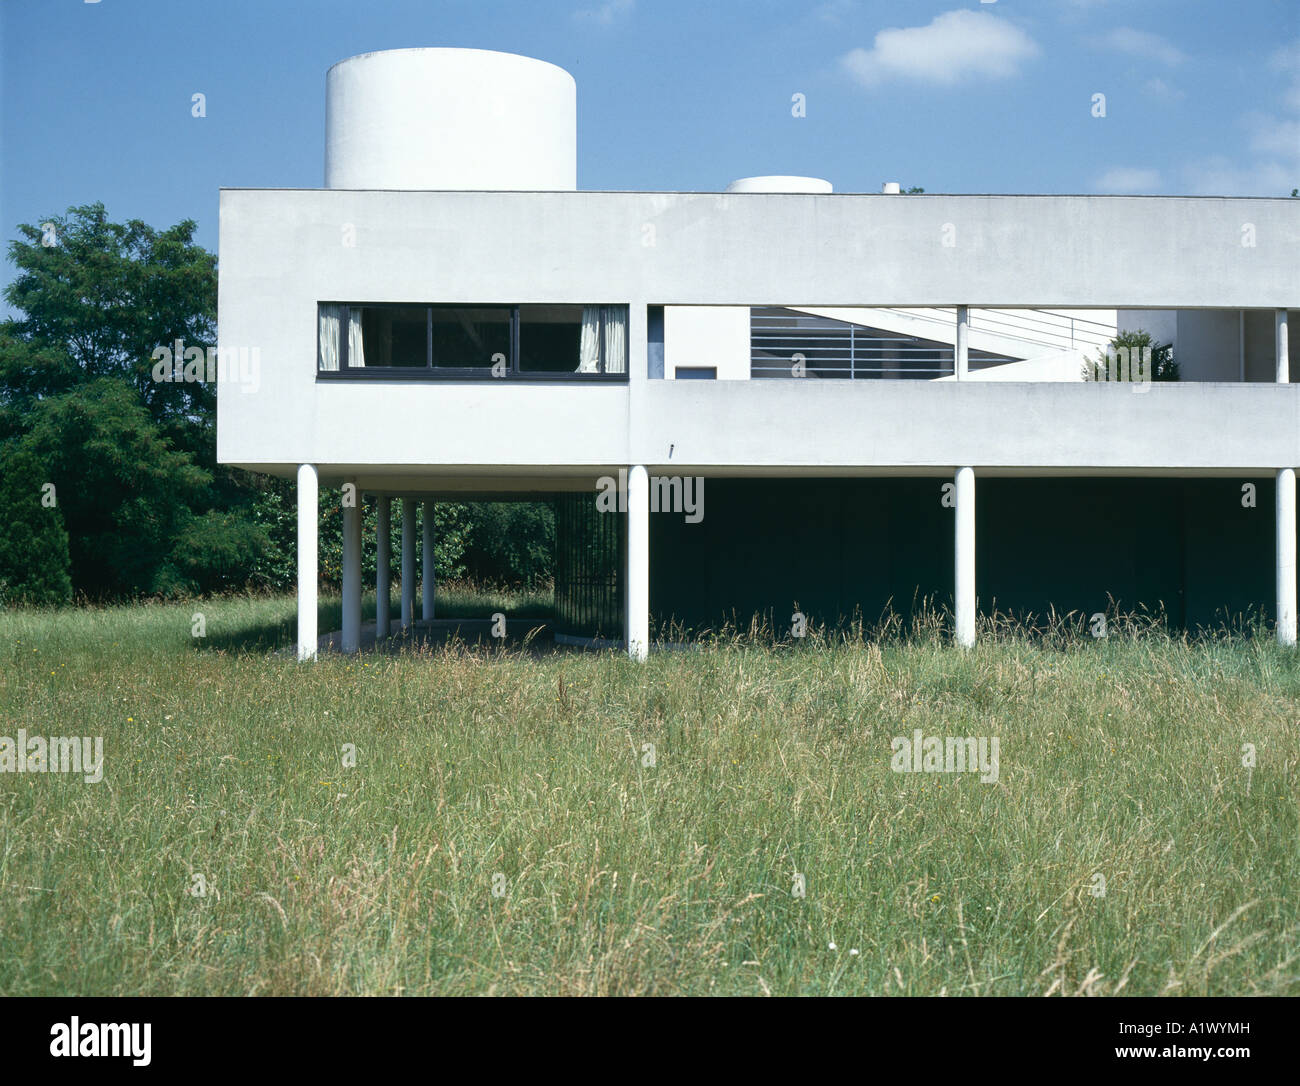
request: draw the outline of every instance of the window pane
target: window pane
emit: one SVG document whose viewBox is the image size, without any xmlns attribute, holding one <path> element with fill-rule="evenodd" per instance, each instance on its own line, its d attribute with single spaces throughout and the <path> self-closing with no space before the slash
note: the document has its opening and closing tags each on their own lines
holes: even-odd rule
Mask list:
<svg viewBox="0 0 1300 1086">
<path fill-rule="evenodd" d="M 510 338 L 511 312 L 510 307 L 450 307 L 434 306 L 433 311 L 433 366 L 440 367 L 476 368 L 488 369 L 501 359 L 509 366 L 511 354 Z"/>
<path fill-rule="evenodd" d="M 520 370 L 528 372 L 577 372 L 580 366 L 584 307 L 580 305 L 525 305 L 520 307 Z M 593 349 L 596 342 L 593 336 Z"/>
<path fill-rule="evenodd" d="M 367 306 L 354 308 L 354 314 L 359 311 L 362 340 L 362 349 L 359 353 L 351 342 L 348 363 L 350 367 L 427 367 L 427 320 L 425 307 L 403 306 Z"/>
</svg>

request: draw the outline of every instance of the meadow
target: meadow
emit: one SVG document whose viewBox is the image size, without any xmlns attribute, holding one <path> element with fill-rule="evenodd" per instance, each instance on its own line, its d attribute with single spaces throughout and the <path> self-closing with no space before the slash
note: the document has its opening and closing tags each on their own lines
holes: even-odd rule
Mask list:
<svg viewBox="0 0 1300 1086">
<path fill-rule="evenodd" d="M 1248 634 L 1191 640 L 1115 621 L 1105 640 L 1061 623 L 1045 634 L 991 626 L 973 652 L 954 650 L 936 619 L 871 637 L 819 633 L 789 644 L 749 629 L 633 664 L 616 651 L 551 650 L 538 639 L 493 647 L 457 643 L 299 663 L 280 650 L 293 636 L 292 599 L 234 598 L 215 602 L 0 612 L 0 735 L 103 736 L 104 780 L 91 784 L 74 774 L 0 772 L 0 993 L 11 995 L 796 995 L 1300 994 L 1300 655 Z M 996 783 L 972 773 L 904 773 L 891 768 L 891 740 L 922 735 L 997 737 L 1001 756 Z M 484 599 L 448 593 L 446 613 L 475 612 Z M 337 627 L 338 600 L 325 601 L 320 628 Z M 194 611 L 205 613 L 206 637 L 192 637 Z"/>
</svg>

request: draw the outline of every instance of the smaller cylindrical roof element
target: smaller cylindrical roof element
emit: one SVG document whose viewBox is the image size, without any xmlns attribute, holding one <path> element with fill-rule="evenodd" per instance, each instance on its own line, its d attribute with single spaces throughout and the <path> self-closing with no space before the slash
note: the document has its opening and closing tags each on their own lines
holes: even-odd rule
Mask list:
<svg viewBox="0 0 1300 1086">
<path fill-rule="evenodd" d="M 725 192 L 730 193 L 795 193 L 828 194 L 833 192 L 832 184 L 827 180 L 811 177 L 791 175 L 766 175 L 742 178 L 734 181 L 727 185 Z"/>
</svg>

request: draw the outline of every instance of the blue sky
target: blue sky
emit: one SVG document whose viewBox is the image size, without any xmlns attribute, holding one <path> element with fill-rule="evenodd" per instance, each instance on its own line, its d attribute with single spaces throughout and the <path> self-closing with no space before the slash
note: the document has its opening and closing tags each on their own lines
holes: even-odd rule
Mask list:
<svg viewBox="0 0 1300 1086">
<path fill-rule="evenodd" d="M 322 184 L 325 69 L 344 57 L 377 49 L 434 45 L 491 48 L 543 58 L 569 70 L 578 82 L 580 188 L 718 190 L 735 177 L 767 173 L 809 174 L 830 179 L 838 191 L 874 191 L 891 179 L 935 192 L 994 192 L 1285 195 L 1300 184 L 1300 0 L 998 0 L 994 3 L 856 0 L 501 0 L 0 0 L 0 225 L 7 243 L 17 222 L 36 222 L 69 206 L 102 199 L 113 219 L 141 218 L 159 227 L 193 217 L 201 244 L 216 250 L 219 186 L 314 187 Z M 190 115 L 194 93 L 206 95 L 206 117 Z M 1096 94 L 1105 94 L 1105 117 L 1093 116 Z M 806 100 L 806 116 L 792 115 L 795 94 Z"/>
</svg>

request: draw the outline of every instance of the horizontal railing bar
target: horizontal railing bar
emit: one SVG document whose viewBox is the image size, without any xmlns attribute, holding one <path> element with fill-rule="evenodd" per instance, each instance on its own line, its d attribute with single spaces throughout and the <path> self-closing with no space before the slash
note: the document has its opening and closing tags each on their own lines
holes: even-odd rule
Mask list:
<svg viewBox="0 0 1300 1086">
<path fill-rule="evenodd" d="M 853 373 L 846 369 L 834 370 L 821 370 L 809 368 L 803 371 L 805 375 L 858 379 L 866 377 L 896 376 L 910 374 L 929 376 L 940 375 L 953 372 L 951 365 L 932 369 L 908 369 L 902 368 L 894 370 L 860 369 Z M 787 370 L 760 370 L 755 372 L 759 375 L 768 375 L 794 378 L 794 374 Z"/>
<path fill-rule="evenodd" d="M 846 367 L 850 365 L 882 366 L 894 362 L 930 362 L 952 364 L 953 355 L 949 352 L 937 358 L 922 358 L 914 356 L 901 356 L 897 358 L 877 356 L 855 356 L 851 363 L 848 357 L 839 358 L 822 356 L 814 357 L 804 354 L 804 363 L 810 365 L 826 365 L 832 363 L 839 363 Z M 766 365 L 779 367 L 791 365 L 794 359 L 787 357 L 774 357 L 770 355 L 753 355 L 751 359 L 751 365 Z M 998 356 L 970 358 L 968 362 L 992 365 L 1016 362 L 1025 360 Z"/>
</svg>

